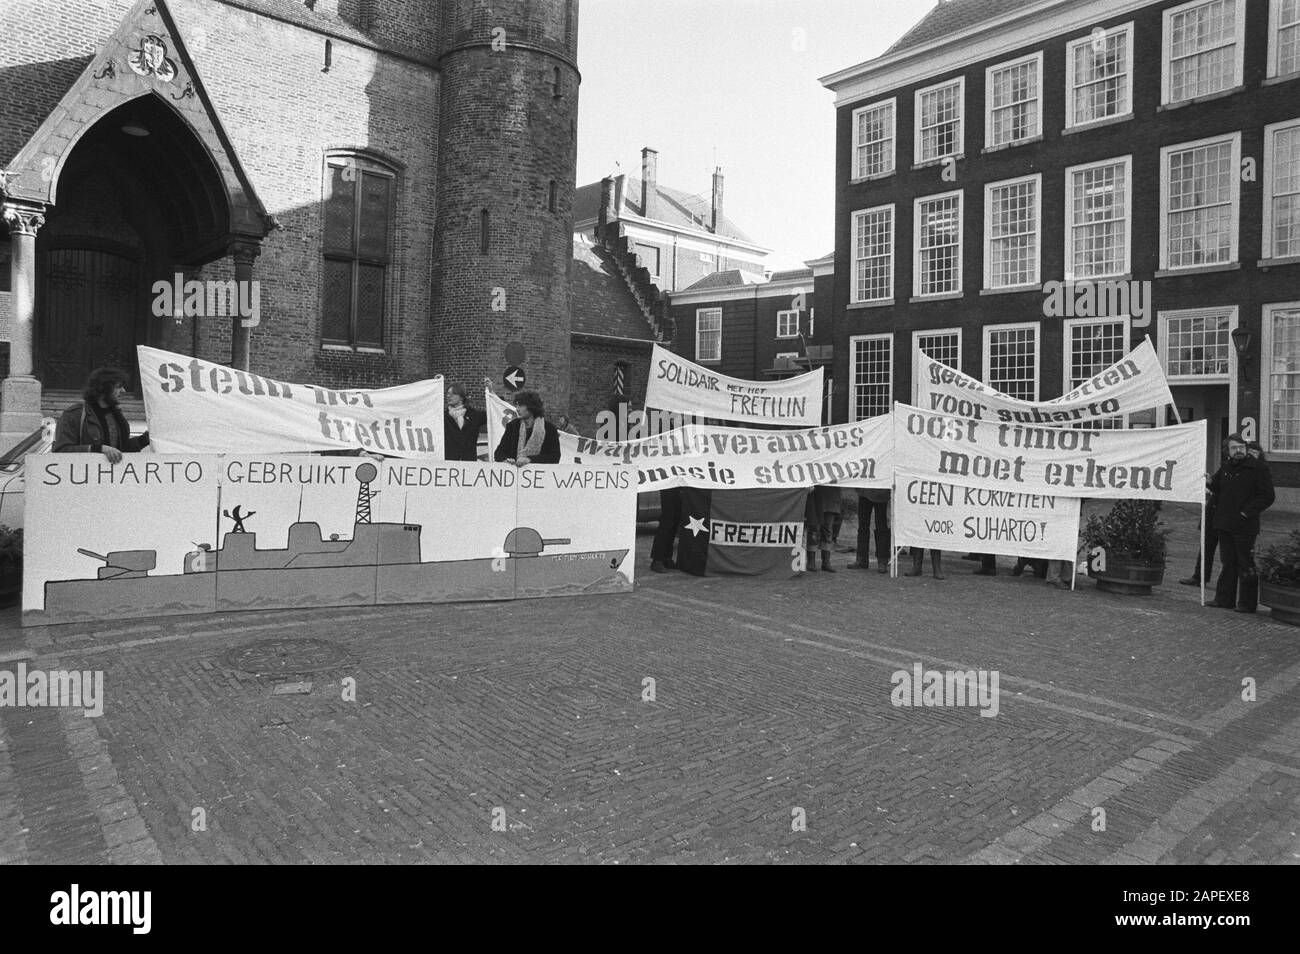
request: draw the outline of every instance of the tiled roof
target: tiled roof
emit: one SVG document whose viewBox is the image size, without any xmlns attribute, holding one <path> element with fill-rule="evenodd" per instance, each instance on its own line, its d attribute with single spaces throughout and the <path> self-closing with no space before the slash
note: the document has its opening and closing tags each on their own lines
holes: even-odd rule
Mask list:
<svg viewBox="0 0 1300 954">
<path fill-rule="evenodd" d="M 800 279 L 801 278 L 813 278 L 813 271 L 811 267 L 804 268 L 778 271 L 774 272 L 770 275 L 769 281 L 775 282 Z"/>
<path fill-rule="evenodd" d="M 681 291 L 697 291 L 715 288 L 721 288 L 741 286 L 747 284 L 744 273 L 737 269 L 712 273 L 705 276 Z"/>
<path fill-rule="evenodd" d="M 673 226 L 707 231 L 711 220 L 711 193 L 691 195 L 659 184 L 657 191 L 659 199 L 657 216 L 654 220 Z M 574 199 L 574 222 L 581 222 L 599 218 L 602 186 L 601 181 L 577 187 Z M 641 180 L 627 176 L 624 187 L 623 210 L 641 216 Z M 750 244 L 757 244 L 724 214 L 721 218 L 717 233 L 721 236 Z"/>
<path fill-rule="evenodd" d="M 886 56 L 913 48 L 978 25 L 1026 6 L 1026 0 L 941 0 L 932 10 L 897 41 L 884 52 Z"/>
<path fill-rule="evenodd" d="M 610 253 L 583 235 L 574 235 L 573 240 L 573 267 L 570 287 L 572 324 L 572 332 L 646 340 L 655 340 L 655 335 L 627 285 L 613 264 Z"/>
</svg>

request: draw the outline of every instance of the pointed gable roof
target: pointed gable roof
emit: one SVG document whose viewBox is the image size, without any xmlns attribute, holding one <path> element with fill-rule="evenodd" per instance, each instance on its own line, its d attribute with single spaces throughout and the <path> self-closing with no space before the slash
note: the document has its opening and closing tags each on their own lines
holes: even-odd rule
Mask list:
<svg viewBox="0 0 1300 954">
<path fill-rule="evenodd" d="M 193 132 L 201 146 L 188 159 L 195 162 L 210 162 L 219 178 L 230 212 L 230 233 L 259 239 L 271 230 L 272 222 L 237 156 L 181 38 L 165 0 L 138 0 L 97 54 L 87 62 L 29 136 L 12 154 L 3 190 L 8 196 L 51 205 L 56 204 L 60 173 L 77 142 L 100 120 L 114 109 L 149 96 L 168 107 Z M 22 122 L 17 123 L 17 135 L 22 136 Z"/>
</svg>

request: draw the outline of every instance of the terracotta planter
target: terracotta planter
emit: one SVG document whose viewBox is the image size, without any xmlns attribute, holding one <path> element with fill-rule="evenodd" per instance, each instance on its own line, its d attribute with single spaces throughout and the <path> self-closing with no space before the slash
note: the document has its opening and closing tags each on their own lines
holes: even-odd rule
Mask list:
<svg viewBox="0 0 1300 954">
<path fill-rule="evenodd" d="M 1259 587 L 1259 601 L 1270 608 L 1272 618 L 1293 625 L 1300 625 L 1300 587 L 1266 582 L 1261 580 Z"/>
<path fill-rule="evenodd" d="M 1096 571 L 1089 565 L 1088 576 L 1096 580 L 1098 589 L 1108 592 L 1129 595 L 1151 595 L 1152 587 L 1162 584 L 1165 564 L 1154 565 L 1108 555 L 1106 571 Z"/>
</svg>

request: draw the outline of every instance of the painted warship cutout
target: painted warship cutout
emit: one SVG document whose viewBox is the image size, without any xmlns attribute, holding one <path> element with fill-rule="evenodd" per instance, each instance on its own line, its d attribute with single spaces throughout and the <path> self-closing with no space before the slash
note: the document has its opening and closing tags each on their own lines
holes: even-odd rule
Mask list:
<svg viewBox="0 0 1300 954">
<path fill-rule="evenodd" d="M 553 548 L 572 544 L 569 537 L 548 538 L 532 527 L 516 527 L 508 533 L 501 548 L 490 557 L 421 562 L 421 524 L 371 521 L 371 500 L 378 494 L 369 487 L 379 473 L 369 461 L 354 470 L 359 484 L 352 538 L 323 537 L 319 523 L 299 519 L 290 526 L 284 548 L 258 549 L 256 532 L 244 526 L 257 511 L 219 510 L 235 527 L 225 533 L 219 550 L 199 542 L 185 556 L 181 573 L 150 575 L 156 568 L 156 550 L 128 549 L 102 553 L 77 547 L 77 553 L 100 562 L 95 579 L 46 580 L 44 608 L 26 613 L 24 623 L 42 625 L 112 618 L 304 607 L 473 601 L 631 591 L 632 581 L 621 570 L 628 548 L 556 553 Z"/>
</svg>

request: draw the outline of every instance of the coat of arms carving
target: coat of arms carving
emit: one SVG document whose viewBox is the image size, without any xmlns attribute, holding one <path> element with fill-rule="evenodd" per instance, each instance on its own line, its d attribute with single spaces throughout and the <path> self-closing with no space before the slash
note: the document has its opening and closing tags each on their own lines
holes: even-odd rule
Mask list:
<svg viewBox="0 0 1300 954">
<path fill-rule="evenodd" d="M 128 54 L 128 64 L 133 71 L 142 76 L 156 76 L 164 82 L 170 82 L 176 75 L 176 64 L 167 55 L 167 45 L 161 37 L 154 35 L 148 35 L 141 40 L 139 47 Z"/>
</svg>

